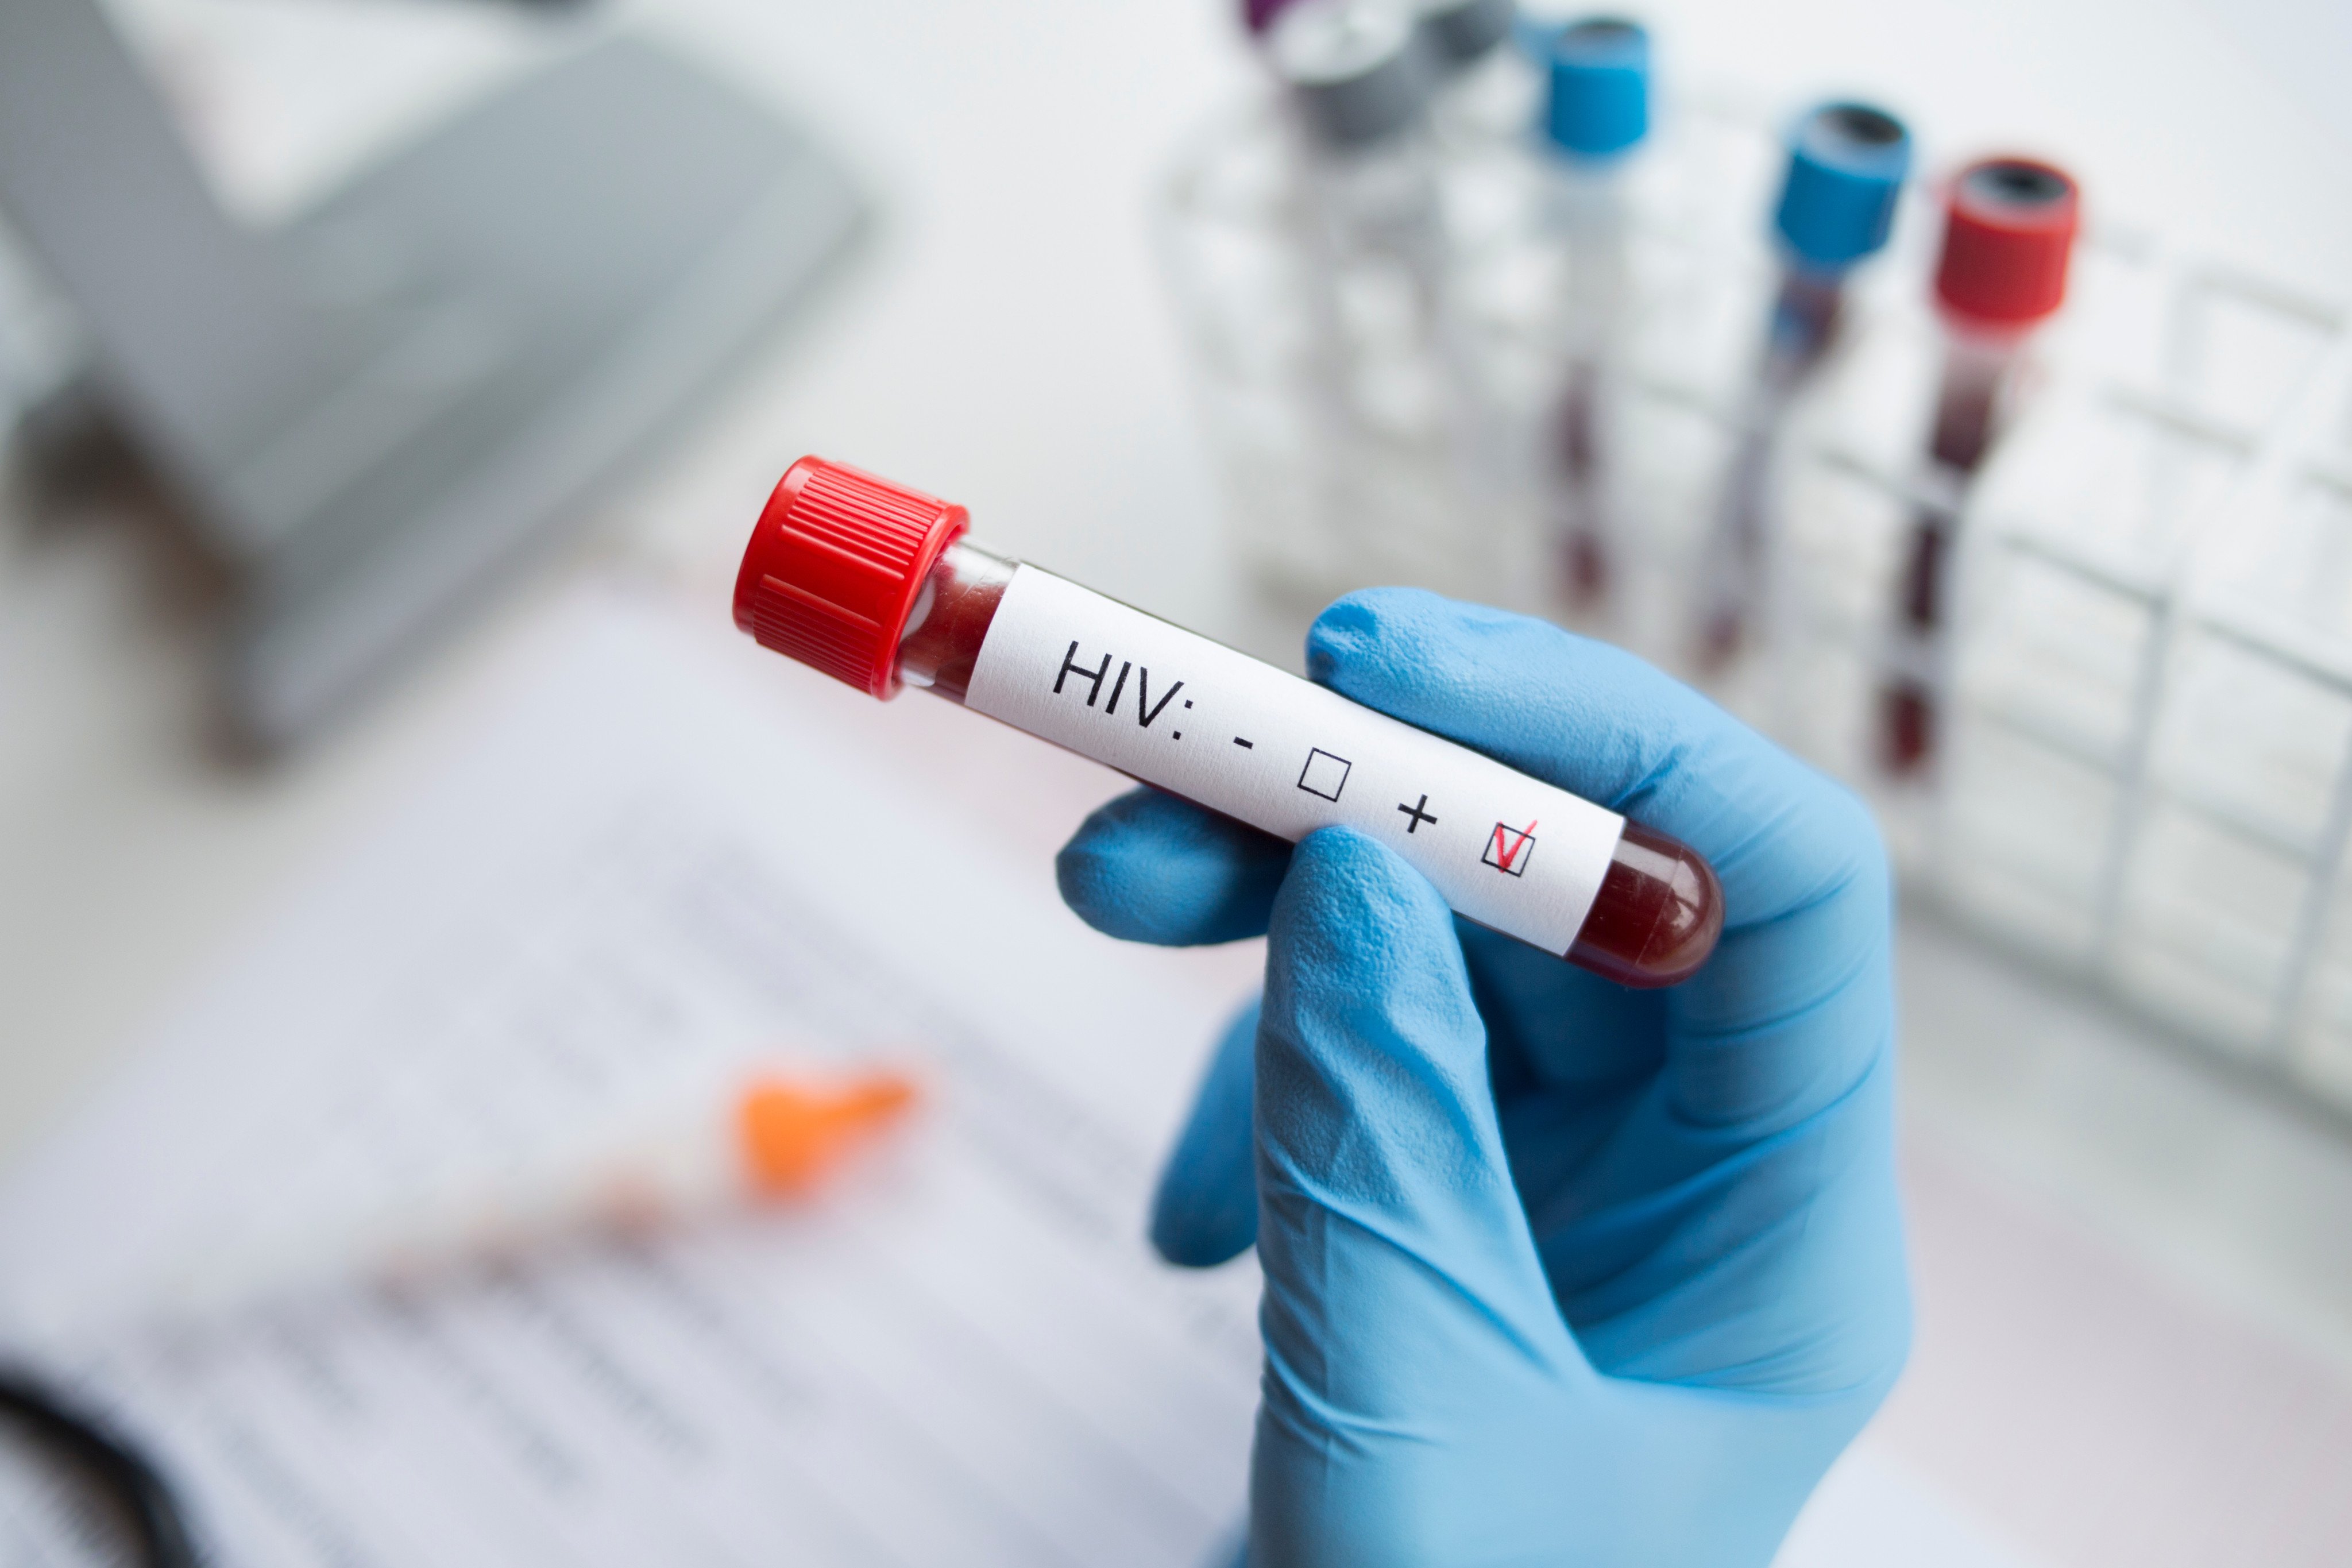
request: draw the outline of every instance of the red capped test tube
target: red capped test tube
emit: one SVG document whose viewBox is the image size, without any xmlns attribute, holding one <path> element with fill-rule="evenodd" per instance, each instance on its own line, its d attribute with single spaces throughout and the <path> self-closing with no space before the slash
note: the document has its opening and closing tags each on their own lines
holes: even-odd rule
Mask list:
<svg viewBox="0 0 2352 1568">
<path fill-rule="evenodd" d="M 1951 183 L 1947 199 L 1947 226 L 1934 289 L 1947 331 L 1941 387 L 1904 572 L 1881 704 L 1881 754 L 1886 771 L 1897 776 L 1920 774 L 1933 760 L 1945 675 L 1948 569 L 1968 489 L 1999 433 L 2003 402 L 2027 338 L 2063 300 L 2070 254 L 2079 224 L 2079 193 L 2072 178 L 2048 163 L 2003 156 L 1971 164 Z"/>
<path fill-rule="evenodd" d="M 1632 987 L 1672 985 L 1694 973 L 1713 951 L 1723 922 L 1722 891 L 1709 865 L 1687 846 L 1598 805 L 1202 637 L 970 542 L 966 510 L 845 466 L 803 457 L 780 480 L 750 540 L 734 595 L 736 624 L 763 645 L 883 700 L 908 685 L 926 689 L 1292 843 L 1326 826 L 1347 826 L 1386 843 L 1428 878 L 1457 912 Z"/>
</svg>

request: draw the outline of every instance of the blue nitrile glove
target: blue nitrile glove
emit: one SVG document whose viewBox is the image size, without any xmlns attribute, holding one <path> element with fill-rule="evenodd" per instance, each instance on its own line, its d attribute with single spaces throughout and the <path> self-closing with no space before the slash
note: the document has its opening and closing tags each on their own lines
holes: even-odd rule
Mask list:
<svg viewBox="0 0 2352 1568">
<path fill-rule="evenodd" d="M 1091 817 L 1060 858 L 1064 896 L 1092 924 L 1124 938 L 1186 944 L 1271 931 L 1265 995 L 1222 1046 L 1160 1191 L 1152 1239 L 1172 1261 L 1207 1266 L 1258 1244 L 1266 1359 L 1254 1460 L 1248 1561 L 1258 1567 L 1483 1564 L 1763 1565 L 1820 1477 L 1886 1394 L 1906 1354 L 1910 1317 L 1890 1143 L 1894 1032 L 1888 874 L 1873 823 L 1854 797 L 1632 656 L 1527 619 L 1401 589 L 1342 598 L 1309 633 L 1310 673 L 1338 691 L 1676 835 L 1714 863 L 1728 902 L 1720 949 L 1694 980 L 1664 993 L 1624 990 L 1525 945 L 1455 921 L 1428 882 L 1372 838 L 1330 828 L 1292 847 L 1150 791 L 1123 796 Z"/>
</svg>

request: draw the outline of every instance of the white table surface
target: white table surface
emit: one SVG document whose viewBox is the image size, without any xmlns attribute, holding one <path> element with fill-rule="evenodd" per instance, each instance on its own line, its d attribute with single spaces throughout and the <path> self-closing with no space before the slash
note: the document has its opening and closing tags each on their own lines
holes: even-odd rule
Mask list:
<svg viewBox="0 0 2352 1568">
<path fill-rule="evenodd" d="M 364 825 L 446 749 L 487 666 L 570 574 L 614 570 L 658 580 L 721 615 L 743 534 L 782 466 L 810 449 L 857 461 L 965 501 L 986 537 L 1103 589 L 1279 658 L 1296 630 L 1238 588 L 1186 405 L 1180 352 L 1147 250 L 1148 187 L 1192 122 L 1247 79 L 1247 63 L 1213 0 L 1000 0 L 991 5 L 693 0 L 634 16 L 788 107 L 835 140 L 882 197 L 882 231 L 852 276 L 711 409 L 696 434 L 611 495 L 580 542 L 424 661 L 406 683 L 297 757 L 264 772 L 226 764 L 205 743 L 202 707 L 206 580 L 121 486 L 37 494 L 16 474 L 0 503 L 0 1155 L 14 1154 L 68 1110 L 273 897 Z M 1904 931 L 1906 1136 L 1923 1291 L 1916 1371 L 1874 1436 L 2048 1563 L 2095 1562 L 2127 1542 L 2143 1563 L 2181 1562 L 2252 1496 L 2212 1446 L 2351 1439 L 2352 1137 L 2246 1089 L 1915 914 Z M 2262 74 L 2273 5 L 2234 32 L 2187 0 L 2152 0 L 2131 32 L 2098 5 L 1923 4 L 1897 29 L 1874 9 L 1813 1 L 1770 9 L 1687 2 L 1647 8 L 1685 68 L 1788 90 L 1875 85 L 1915 108 L 1932 146 L 2010 140 L 2055 149 L 2143 218 L 2177 206 L 2175 231 L 2290 277 L 2352 277 L 2352 202 L 2308 200 L 2317 152 L 2340 161 L 2347 128 Z M 194 110 L 227 199 L 251 213 L 281 210 L 425 107 L 514 69 L 539 46 L 511 16 L 467 8 L 265 0 L 141 0 L 121 9 Z M 962 807 L 1044 848 L 1106 778 L 1057 763 L 1045 794 L 979 788 Z M 2144 1327 L 2121 1363 L 2101 1317 L 2022 1311 L 2000 1282 L 2060 1266 L 2077 1274 L 2069 1294 Z M 2153 1416 L 2113 1392 L 2181 1363 L 2239 1357 L 2246 1375 Z M 2058 1454 L 2036 1405 L 2092 1410 L 2146 1440 L 2085 1469 L 2078 1447 Z M 2237 1412 L 2262 1381 L 2320 1393 L 2247 1432 L 2199 1411 Z M 2231 110 L 2184 126 L 2160 111 L 2200 80 Z M 2352 1542 L 2351 1519 L 2311 1550 Z"/>
</svg>

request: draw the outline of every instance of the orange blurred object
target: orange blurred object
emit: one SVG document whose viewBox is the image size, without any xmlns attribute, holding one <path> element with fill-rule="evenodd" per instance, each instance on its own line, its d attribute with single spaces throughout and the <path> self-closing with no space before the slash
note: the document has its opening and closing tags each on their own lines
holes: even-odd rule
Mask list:
<svg viewBox="0 0 2352 1568">
<path fill-rule="evenodd" d="M 757 1079 L 743 1090 L 737 1119 L 750 1190 L 763 1196 L 798 1197 L 811 1193 L 855 1149 L 902 1118 L 917 1099 L 916 1084 L 902 1075 L 882 1070 L 827 1087 L 777 1078 Z"/>
</svg>

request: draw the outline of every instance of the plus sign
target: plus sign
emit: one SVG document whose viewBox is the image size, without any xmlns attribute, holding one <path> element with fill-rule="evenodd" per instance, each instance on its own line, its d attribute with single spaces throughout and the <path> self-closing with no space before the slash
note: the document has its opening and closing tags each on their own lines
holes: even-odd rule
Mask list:
<svg viewBox="0 0 2352 1568">
<path fill-rule="evenodd" d="M 1434 825 L 1438 819 L 1425 811 L 1428 796 L 1424 793 L 1416 805 L 1409 805 L 1400 802 L 1396 809 L 1411 817 L 1408 826 L 1409 837 L 1416 832 L 1419 826 L 1425 824 Z"/>
</svg>

